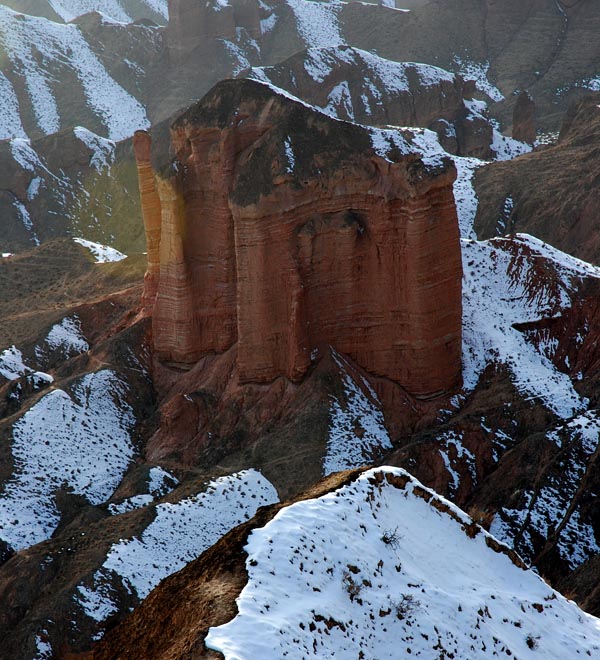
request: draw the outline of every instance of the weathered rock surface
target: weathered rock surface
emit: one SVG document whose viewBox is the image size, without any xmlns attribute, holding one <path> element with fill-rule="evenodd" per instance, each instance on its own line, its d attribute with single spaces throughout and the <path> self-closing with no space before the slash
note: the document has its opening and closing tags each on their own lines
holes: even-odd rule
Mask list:
<svg viewBox="0 0 600 660">
<path fill-rule="evenodd" d="M 161 207 L 151 162 L 151 139 L 149 134 L 143 131 L 139 131 L 134 135 L 133 144 L 138 174 L 138 180 L 142 215 L 146 239 L 147 257 L 147 270 L 145 275 L 143 304 L 144 308 L 151 308 L 157 295 L 160 270 L 160 245 L 161 223 Z"/>
<path fill-rule="evenodd" d="M 513 111 L 512 134 L 513 138 L 526 143 L 533 145 L 536 139 L 535 103 L 527 91 L 523 91 L 518 96 Z"/>
<path fill-rule="evenodd" d="M 413 394 L 428 397 L 454 388 L 460 379 L 461 268 L 457 221 L 452 192 L 454 169 L 447 161 L 428 168 L 419 158 L 396 147 L 387 158 L 377 154 L 367 129 L 333 120 L 254 81 L 224 81 L 172 126 L 172 140 L 176 158 L 170 170 L 156 178 L 161 205 L 160 279 L 153 312 L 154 345 L 157 356 L 164 361 L 190 365 L 209 353 L 222 353 L 236 343 L 240 382 L 269 382 L 281 374 L 296 382 L 308 371 L 312 350 L 326 343 L 349 355 L 369 372 L 396 381 Z M 156 201 L 149 190 L 147 208 L 155 209 Z"/>
<path fill-rule="evenodd" d="M 600 199 L 597 171 L 593 165 L 598 161 L 598 141 L 600 137 L 600 110 L 598 106 L 600 94 L 594 94 L 573 104 L 567 115 L 557 144 L 525 155 L 513 161 L 486 165 L 475 174 L 475 186 L 479 202 L 475 225 L 476 234 L 482 238 L 517 231 L 528 232 L 564 251 L 591 263 L 600 263 L 600 238 L 596 229 Z"/>
</svg>

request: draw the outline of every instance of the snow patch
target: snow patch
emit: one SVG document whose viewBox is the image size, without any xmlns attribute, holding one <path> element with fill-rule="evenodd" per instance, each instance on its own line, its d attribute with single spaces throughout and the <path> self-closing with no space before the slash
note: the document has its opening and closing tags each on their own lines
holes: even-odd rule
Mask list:
<svg viewBox="0 0 600 660">
<path fill-rule="evenodd" d="M 476 62 L 468 58 L 465 58 L 455 55 L 453 59 L 460 75 L 466 80 L 474 80 L 478 90 L 484 93 L 495 102 L 500 102 L 505 98 L 498 88 L 491 83 L 488 78 L 488 74 L 490 66 L 489 62 Z"/>
<path fill-rule="evenodd" d="M 304 41 L 307 47 L 323 47 L 345 43 L 341 33 L 337 14 L 345 4 L 333 1 L 327 2 L 314 2 L 310 0 L 284 0 L 295 15 L 297 29 L 300 36 Z"/>
<path fill-rule="evenodd" d="M 80 238 L 74 238 L 73 240 L 84 247 L 88 248 L 96 260 L 96 263 L 104 263 L 120 261 L 128 257 L 114 248 Z"/>
<path fill-rule="evenodd" d="M 7 349 L 0 353 L 0 375 L 9 380 L 13 380 L 17 379 L 23 375 L 32 371 L 24 362 L 22 352 L 13 345 Z"/>
<path fill-rule="evenodd" d="M 101 172 L 112 164 L 114 159 L 115 143 L 94 133 L 83 127 L 78 126 L 73 129 L 76 137 L 88 147 L 92 151 L 92 155 L 90 159 L 90 166 L 94 168 L 97 172 Z"/>
<path fill-rule="evenodd" d="M 0 70 L 0 140 L 12 138 L 27 138 L 26 134 L 21 121 L 17 96 L 11 83 Z"/>
<path fill-rule="evenodd" d="M 127 498 L 121 502 L 108 504 L 108 510 L 113 515 L 118 515 L 150 505 L 157 499 L 171 492 L 179 483 L 175 477 L 165 470 L 159 467 L 152 467 L 149 472 L 147 488 L 148 493 L 144 494 L 140 494 Z"/>
<path fill-rule="evenodd" d="M 70 356 L 76 355 L 89 350 L 89 345 L 82 333 L 80 320 L 75 314 L 71 317 L 66 317 L 59 323 L 54 325 L 48 333 L 45 339 L 46 344 L 52 351 L 62 347 L 63 352 Z"/>
<path fill-rule="evenodd" d="M 293 173 L 295 165 L 295 158 L 292 146 L 290 137 L 288 136 L 284 142 L 284 148 L 287 161 L 286 171 L 289 173 Z"/>
</svg>

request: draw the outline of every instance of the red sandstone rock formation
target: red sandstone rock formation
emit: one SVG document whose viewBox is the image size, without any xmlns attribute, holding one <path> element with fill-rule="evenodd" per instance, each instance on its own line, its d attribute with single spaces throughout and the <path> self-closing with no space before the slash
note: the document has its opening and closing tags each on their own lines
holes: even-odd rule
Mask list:
<svg viewBox="0 0 600 660">
<path fill-rule="evenodd" d="M 240 382 L 269 382 L 282 375 L 294 381 L 301 379 L 310 367 L 312 350 L 320 344 L 330 344 L 371 373 L 398 382 L 415 396 L 428 397 L 453 388 L 461 381 L 461 268 L 459 238 L 452 188 L 455 172 L 449 160 L 437 168 L 425 166 L 418 156 L 391 150 L 387 158 L 375 154 L 369 132 L 362 127 L 334 120 L 251 80 L 221 82 L 197 105 L 183 115 L 172 127 L 174 163 L 156 178 L 161 207 L 160 274 L 153 314 L 154 351 L 160 360 L 189 366 L 207 354 L 223 352 L 237 342 L 237 364 Z M 156 200 L 148 183 L 145 195 L 146 226 L 154 226 Z M 138 156 L 142 173 L 146 157 L 138 137 Z"/>
<path fill-rule="evenodd" d="M 149 134 L 144 131 L 137 131 L 134 136 L 133 141 L 137 167 L 141 206 L 147 245 L 147 271 L 145 276 L 143 300 L 143 306 L 146 311 L 150 311 L 154 303 L 158 287 L 160 268 L 161 209 L 150 158 L 151 148 L 151 140 Z"/>
</svg>

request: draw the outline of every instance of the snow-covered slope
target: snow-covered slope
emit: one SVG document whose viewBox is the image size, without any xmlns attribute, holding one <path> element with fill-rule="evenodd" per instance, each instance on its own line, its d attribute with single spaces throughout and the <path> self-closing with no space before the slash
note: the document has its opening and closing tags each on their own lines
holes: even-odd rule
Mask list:
<svg viewBox="0 0 600 660">
<path fill-rule="evenodd" d="M 137 20 L 146 18 L 161 23 L 165 22 L 168 18 L 168 0 L 33 0 L 6 0 L 2 4 L 6 5 L 17 11 L 67 22 L 71 21 L 82 15 L 93 11 L 101 13 L 106 20 L 128 23 Z"/>
<path fill-rule="evenodd" d="M 364 473 L 353 483 L 318 499 L 301 502 L 283 509 L 265 528 L 253 530 L 246 547 L 249 581 L 237 601 L 239 614 L 229 623 L 209 631 L 207 646 L 222 652 L 227 660 L 266 657 L 326 657 L 347 658 L 450 657 L 461 659 L 504 657 L 556 659 L 593 656 L 600 652 L 600 623 L 548 587 L 536 574 L 521 567 L 517 559 L 453 505 L 438 496 L 400 469 L 382 468 Z"/>
<path fill-rule="evenodd" d="M 540 539 L 553 538 L 560 560 L 566 564 L 569 570 L 574 570 L 600 552 L 594 529 L 594 521 L 585 508 L 585 499 L 593 498 L 591 488 L 585 482 L 595 470 L 594 462 L 600 441 L 600 417 L 597 410 L 590 410 L 558 426 L 546 434 L 546 438 L 557 445 L 560 457 L 558 463 L 544 474 L 537 484 L 529 484 L 520 495 L 519 505 L 502 507 L 494 517 L 490 530 L 500 539 L 514 547 L 529 561 L 533 560 L 539 551 Z"/>
<path fill-rule="evenodd" d="M 581 283 L 584 278 L 600 279 L 600 270 L 555 249 L 528 235 L 517 235 L 511 239 L 494 239 L 482 242 L 462 240 L 464 277 L 463 298 L 464 384 L 467 389 L 473 388 L 486 365 L 493 361 L 506 364 L 512 373 L 516 387 L 526 397 L 538 400 L 560 417 L 566 419 L 583 410 L 588 402 L 577 394 L 568 375 L 558 370 L 545 347 L 529 341 L 525 333 L 514 327 L 519 324 L 555 317 L 574 304 Z"/>
<path fill-rule="evenodd" d="M 76 606 L 82 608 L 86 615 L 95 621 L 101 633 L 108 616 L 122 609 L 124 605 L 118 601 L 118 593 L 114 588 L 114 579 L 120 581 L 142 601 L 160 581 L 183 567 L 216 542 L 233 527 L 251 518 L 259 507 L 278 502 L 278 496 L 272 485 L 256 470 L 248 470 L 221 478 L 209 483 L 205 491 L 177 502 L 156 505 L 154 519 L 139 536 L 122 540 L 111 547 L 104 563 L 89 580 L 89 585 L 80 583 L 74 596 Z"/>
<path fill-rule="evenodd" d="M 42 18 L 19 14 L 0 4 L 0 47 L 5 55 L 2 59 L 0 77 L 6 114 L 0 120 L 0 138 L 25 137 L 30 134 L 51 134 L 69 126 L 67 118 L 75 116 L 83 118 L 93 115 L 101 126 L 106 137 L 117 140 L 127 137 L 137 129 L 149 126 L 146 112 L 139 100 L 112 77 L 101 60 L 91 47 L 79 26 L 74 24 L 64 25 Z M 65 86 L 74 85 L 70 93 L 65 94 Z M 138 32 L 151 28 L 137 27 Z"/>
<path fill-rule="evenodd" d="M 323 461 L 323 472 L 325 476 L 335 472 L 375 462 L 386 451 L 393 447 L 385 426 L 383 414 L 378 396 L 366 379 L 354 371 L 346 359 L 332 349 L 332 356 L 338 368 L 343 386 L 344 397 L 332 397 L 329 414 L 330 418 L 328 433 L 327 451 Z"/>
<path fill-rule="evenodd" d="M 375 126 L 387 125 L 414 126 L 434 129 L 447 149 L 457 154 L 489 158 L 508 159 L 530 150 L 529 146 L 502 135 L 496 123 L 488 117 L 486 102 L 472 99 L 476 87 L 448 70 L 422 63 L 392 61 L 358 48 L 331 45 L 309 48 L 274 66 L 256 67 L 242 74 L 282 88 L 335 118 Z"/>
<path fill-rule="evenodd" d="M 104 370 L 84 376 L 72 386 L 72 393 L 58 388 L 46 394 L 25 413 L 13 426 L 11 449 L 15 468 L 12 477 L 4 483 L 0 499 L 0 538 L 16 551 L 49 538 L 60 521 L 60 514 L 55 502 L 55 492 L 62 488 L 83 496 L 92 504 L 98 504 L 109 498 L 118 485 L 133 456 L 131 434 L 135 421 L 132 410 L 126 401 L 127 385 L 111 370 Z"/>
</svg>

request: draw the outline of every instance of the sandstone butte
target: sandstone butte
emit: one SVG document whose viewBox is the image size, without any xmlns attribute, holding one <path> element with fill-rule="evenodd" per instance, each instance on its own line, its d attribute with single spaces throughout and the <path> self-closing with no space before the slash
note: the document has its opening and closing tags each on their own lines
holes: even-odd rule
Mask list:
<svg viewBox="0 0 600 660">
<path fill-rule="evenodd" d="M 329 345 L 356 361 L 366 371 L 400 384 L 414 397 L 429 398 L 456 388 L 461 378 L 461 261 L 459 233 L 452 186 L 457 172 L 449 158 L 436 166 L 426 166 L 417 154 L 404 154 L 393 148 L 385 159 L 374 151 L 369 129 L 331 118 L 254 80 L 225 80 L 171 124 L 172 159 L 168 164 L 152 164 L 150 136 L 140 130 L 134 140 L 148 248 L 148 263 L 143 303 L 151 317 L 155 359 L 175 368 L 189 368 L 205 355 L 222 353 L 237 344 L 237 373 L 240 383 L 268 383 L 281 376 L 297 383 L 309 371 L 313 349 Z"/>
</svg>

